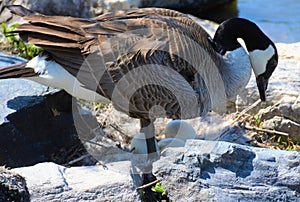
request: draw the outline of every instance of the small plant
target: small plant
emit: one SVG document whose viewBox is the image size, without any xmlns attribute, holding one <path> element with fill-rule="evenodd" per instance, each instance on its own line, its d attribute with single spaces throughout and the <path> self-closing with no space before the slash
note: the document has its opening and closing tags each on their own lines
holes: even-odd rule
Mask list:
<svg viewBox="0 0 300 202">
<path fill-rule="evenodd" d="M 259 115 L 257 113 L 254 117 L 255 122 L 257 126 L 260 126 L 261 122 L 261 119 Z"/>
<path fill-rule="evenodd" d="M 93 111 L 96 112 L 100 109 L 105 107 L 105 104 L 101 103 L 93 102 Z"/>
<path fill-rule="evenodd" d="M 282 149 L 293 151 L 299 151 L 300 149 L 299 142 L 297 142 L 293 141 L 290 137 L 285 137 L 279 136 L 277 139 L 276 137 L 277 141 L 278 144 L 281 150 Z"/>
<path fill-rule="evenodd" d="M 22 58 L 30 59 L 34 57 L 40 53 L 42 49 L 41 48 L 31 44 L 32 45 L 27 44 L 17 37 L 15 36 L 13 32 L 15 31 L 17 26 L 19 26 L 19 24 L 16 24 L 9 26 L 5 23 L 2 23 L 1 27 L 4 35 L 4 39 L 7 44 L 13 48 L 13 52 L 17 52 L 19 56 L 24 57 Z"/>
<path fill-rule="evenodd" d="M 151 188 L 152 191 L 157 193 L 161 193 L 162 196 L 165 196 L 166 194 L 166 192 L 163 188 L 161 184 L 162 183 L 157 182 L 159 183 L 154 184 L 156 185 Z"/>
</svg>

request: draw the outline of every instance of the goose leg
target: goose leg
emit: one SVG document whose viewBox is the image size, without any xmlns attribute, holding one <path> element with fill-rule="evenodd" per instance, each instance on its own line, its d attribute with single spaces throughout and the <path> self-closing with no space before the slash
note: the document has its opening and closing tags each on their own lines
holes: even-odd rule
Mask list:
<svg viewBox="0 0 300 202">
<path fill-rule="evenodd" d="M 155 130 L 153 122 L 153 120 L 145 119 L 141 119 L 140 122 L 141 128 L 140 132 L 145 134 L 147 149 L 147 161 L 145 167 L 143 168 L 142 179 L 142 185 L 152 182 L 156 179 L 152 173 L 152 163 L 159 158 L 155 142 Z M 156 201 L 152 194 L 151 187 L 149 187 L 145 189 L 144 190 L 146 194 L 143 194 L 144 201 Z"/>
<path fill-rule="evenodd" d="M 148 161 L 151 165 L 152 163 L 152 162 L 158 159 L 158 155 L 156 146 L 155 141 L 155 130 L 154 125 L 152 120 L 146 119 L 141 119 L 140 122 L 141 128 L 140 132 L 145 134 L 146 140 L 147 149 L 148 157 Z"/>
</svg>

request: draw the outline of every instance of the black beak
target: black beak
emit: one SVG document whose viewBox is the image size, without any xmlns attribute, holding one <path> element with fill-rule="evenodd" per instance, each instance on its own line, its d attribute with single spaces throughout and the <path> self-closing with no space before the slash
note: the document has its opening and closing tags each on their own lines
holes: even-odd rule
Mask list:
<svg viewBox="0 0 300 202">
<path fill-rule="evenodd" d="M 268 84 L 268 79 L 265 79 L 265 77 L 261 75 L 256 78 L 257 86 L 258 88 L 261 101 L 266 101 L 266 92 Z"/>
</svg>

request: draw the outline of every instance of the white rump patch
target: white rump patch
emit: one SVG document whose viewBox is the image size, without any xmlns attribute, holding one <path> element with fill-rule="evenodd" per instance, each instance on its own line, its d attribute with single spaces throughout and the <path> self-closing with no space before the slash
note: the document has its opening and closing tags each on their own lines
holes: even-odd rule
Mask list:
<svg viewBox="0 0 300 202">
<path fill-rule="evenodd" d="M 252 67 L 254 71 L 256 77 L 262 74 L 266 71 L 266 67 L 268 62 L 275 53 L 275 51 L 272 45 L 269 45 L 267 49 L 263 50 L 256 50 L 249 52 L 250 59 Z"/>
<path fill-rule="evenodd" d="M 52 60 L 47 61 L 45 56 L 39 57 L 41 56 L 37 56 L 29 61 L 26 66 L 34 69 L 35 73 L 39 73 L 39 76 L 31 77 L 27 77 L 26 79 L 32 80 L 41 84 L 52 87 L 56 88 L 63 89 L 74 97 L 79 98 L 84 100 L 93 101 L 104 103 L 108 103 L 111 101 L 86 87 L 71 74 L 60 65 Z"/>
</svg>

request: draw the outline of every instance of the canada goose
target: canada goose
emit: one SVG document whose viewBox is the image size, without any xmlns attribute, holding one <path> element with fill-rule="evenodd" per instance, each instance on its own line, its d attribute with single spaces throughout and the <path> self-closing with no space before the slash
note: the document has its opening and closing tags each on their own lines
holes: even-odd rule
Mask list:
<svg viewBox="0 0 300 202">
<path fill-rule="evenodd" d="M 265 101 L 268 81 L 278 63 L 278 57 L 275 45 L 259 28 L 255 23 L 245 19 L 235 18 L 224 21 L 217 30 L 213 38 L 206 33 L 204 29 L 184 14 L 171 10 L 159 8 L 147 8 L 109 13 L 90 19 L 56 16 L 47 16 L 36 13 L 20 6 L 6 6 L 11 12 L 23 17 L 28 23 L 20 25 L 15 32 L 25 41 L 42 47 L 44 51 L 40 55 L 25 63 L 12 66 L 0 70 L 0 79 L 22 77 L 50 86 L 63 89 L 75 97 L 105 103 L 111 101 L 116 109 L 140 120 L 141 126 L 141 133 L 146 133 L 148 154 L 155 153 L 156 147 L 154 143 L 154 120 L 158 117 L 165 117 L 175 119 L 186 119 L 205 115 L 210 110 L 224 101 L 237 95 L 248 83 L 251 73 L 251 66 L 254 71 L 261 100 Z M 236 39 L 242 38 L 247 48 L 247 53 Z"/>
</svg>

